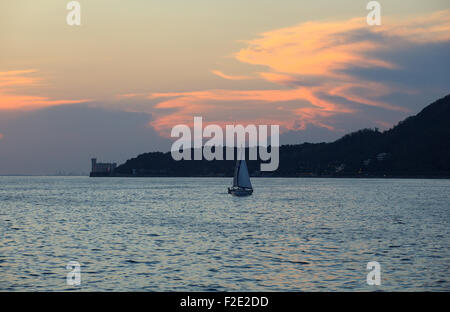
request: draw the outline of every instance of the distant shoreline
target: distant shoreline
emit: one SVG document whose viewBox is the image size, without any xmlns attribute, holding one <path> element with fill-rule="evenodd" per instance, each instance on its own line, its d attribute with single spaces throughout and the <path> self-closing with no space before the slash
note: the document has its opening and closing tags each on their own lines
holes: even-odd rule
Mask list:
<svg viewBox="0 0 450 312">
<path fill-rule="evenodd" d="M 306 176 L 251 176 L 252 179 L 265 178 L 287 178 L 291 179 L 300 178 L 320 178 L 343 179 L 401 179 L 450 179 L 450 175 L 394 175 L 386 176 L 382 175 L 360 176 L 351 175 L 333 176 L 310 176 L 304 175 Z M 164 176 L 160 175 L 146 176 L 119 175 L 118 175 L 114 175 L 110 176 L 89 176 L 92 178 L 233 178 L 233 176 L 205 176 L 207 175 L 199 176 Z"/>
<path fill-rule="evenodd" d="M 293 178 L 297 177 L 314 178 L 351 178 L 446 179 L 450 178 L 450 129 L 448 121 L 450 114 L 450 94 L 421 109 L 418 114 L 408 117 L 389 130 L 382 131 L 366 128 L 345 135 L 336 141 L 327 143 L 308 143 L 280 145 L 279 152 L 278 167 L 273 171 L 262 171 L 261 164 L 269 162 L 259 157 L 250 161 L 250 149 L 246 147 L 244 159 L 248 159 L 247 167 L 251 177 L 274 177 Z M 116 163 L 99 163 L 98 169 L 94 161 L 90 176 L 141 177 L 231 177 L 236 163 L 232 160 L 216 159 L 212 161 L 201 159 L 197 161 L 174 160 L 171 153 L 150 152 L 141 154 L 116 167 Z M 196 151 L 193 147 L 188 152 L 191 160 Z M 228 149 L 222 145 L 221 155 L 227 154 Z M 234 152 L 237 156 L 237 149 L 233 146 Z"/>
<path fill-rule="evenodd" d="M 376 175 L 366 176 L 345 175 L 339 176 L 327 176 L 322 176 L 251 176 L 251 179 L 268 178 L 287 178 L 291 179 L 300 178 L 306 178 L 310 179 L 317 178 L 342 179 L 450 179 L 450 175 L 406 175 L 374 176 Z M 0 177 L 67 177 L 75 177 L 108 178 L 224 178 L 231 179 L 233 176 L 161 176 L 140 176 L 124 175 L 100 176 L 78 175 L 47 175 L 43 174 L 35 175 L 13 174 L 6 175 L 0 175 Z"/>
</svg>

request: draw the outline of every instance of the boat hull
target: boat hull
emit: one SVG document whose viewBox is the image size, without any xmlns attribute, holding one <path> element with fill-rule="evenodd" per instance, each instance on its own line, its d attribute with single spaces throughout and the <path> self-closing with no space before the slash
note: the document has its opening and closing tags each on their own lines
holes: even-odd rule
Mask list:
<svg viewBox="0 0 450 312">
<path fill-rule="evenodd" d="M 234 196 L 242 197 L 244 196 L 248 196 L 252 195 L 253 191 L 253 189 L 237 188 L 228 188 L 228 193 Z"/>
</svg>

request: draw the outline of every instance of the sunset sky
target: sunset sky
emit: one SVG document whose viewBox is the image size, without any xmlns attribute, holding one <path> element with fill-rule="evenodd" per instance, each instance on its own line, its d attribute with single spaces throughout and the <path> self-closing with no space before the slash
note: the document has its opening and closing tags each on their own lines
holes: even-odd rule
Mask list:
<svg viewBox="0 0 450 312">
<path fill-rule="evenodd" d="M 446 0 L 380 1 L 382 20 L 381 26 L 369 26 L 366 21 L 368 1 L 354 0 L 327 1 L 273 0 L 166 0 L 81 0 L 81 26 L 69 26 L 66 22 L 68 0 L 6 0 L 0 2 L 0 174 L 21 174 L 88 173 L 91 157 L 120 163 L 143 152 L 169 150 L 171 142 L 169 136 L 172 126 L 192 123 L 194 116 L 203 116 L 204 123 L 227 124 L 279 124 L 281 128 L 281 143 L 293 143 L 331 141 L 349 132 L 368 127 L 386 129 L 450 92 L 450 2 Z"/>
</svg>

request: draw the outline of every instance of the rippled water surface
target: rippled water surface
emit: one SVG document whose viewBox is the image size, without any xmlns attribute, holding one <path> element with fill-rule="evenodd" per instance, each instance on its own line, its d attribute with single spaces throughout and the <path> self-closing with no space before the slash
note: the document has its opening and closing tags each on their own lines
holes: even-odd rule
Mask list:
<svg viewBox="0 0 450 312">
<path fill-rule="evenodd" d="M 162 291 L 308 291 L 334 290 L 349 291 L 372 290 L 423 290 L 450 291 L 450 273 L 450 180 L 358 179 L 253 179 L 255 193 L 249 198 L 236 198 L 225 193 L 231 179 L 213 178 L 140 178 L 34 177 L 0 177 L 0 290 L 31 291 L 67 290 Z M 81 263 L 81 286 L 66 286 L 67 265 L 70 260 Z M 381 266 L 381 286 L 368 286 L 366 280 L 368 261 L 378 261 Z"/>
</svg>

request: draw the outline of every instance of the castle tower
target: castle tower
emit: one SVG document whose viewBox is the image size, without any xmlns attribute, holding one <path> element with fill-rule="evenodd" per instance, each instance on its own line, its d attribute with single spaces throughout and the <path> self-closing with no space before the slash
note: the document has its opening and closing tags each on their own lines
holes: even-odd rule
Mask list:
<svg viewBox="0 0 450 312">
<path fill-rule="evenodd" d="M 96 158 L 92 158 L 91 161 L 91 163 L 92 167 L 91 172 L 96 172 L 96 160 L 97 162 Z"/>
</svg>

